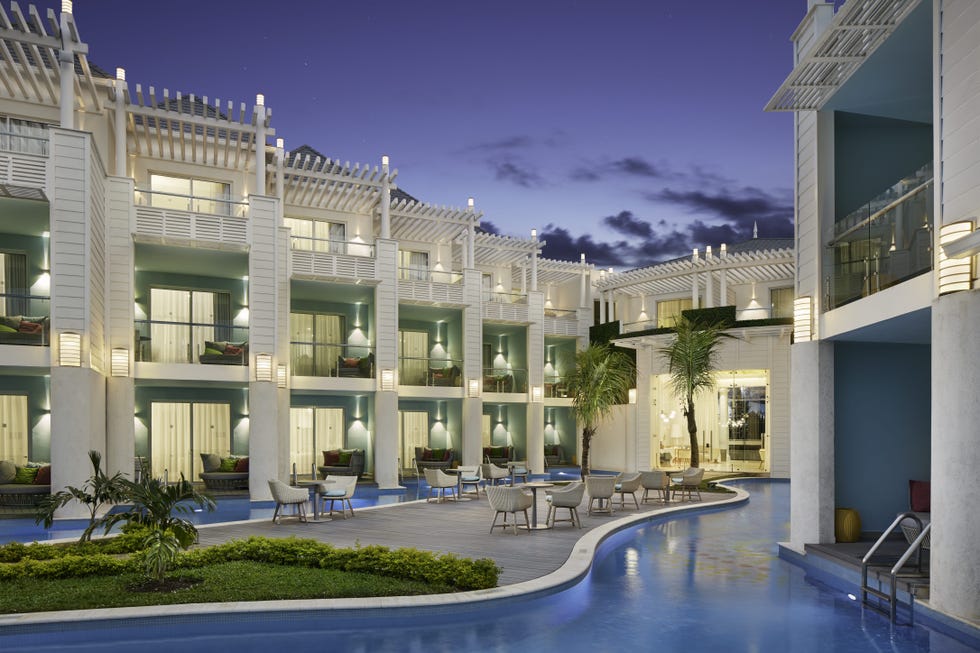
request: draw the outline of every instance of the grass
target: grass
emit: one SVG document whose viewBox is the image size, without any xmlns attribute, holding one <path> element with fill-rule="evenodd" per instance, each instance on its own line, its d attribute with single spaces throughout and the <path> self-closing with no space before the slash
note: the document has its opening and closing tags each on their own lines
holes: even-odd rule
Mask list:
<svg viewBox="0 0 980 653">
<path fill-rule="evenodd" d="M 130 587 L 144 581 L 144 576 L 136 574 L 58 579 L 21 578 L 5 582 L 0 597 L 0 614 L 48 611 L 210 602 L 362 597 L 420 595 L 456 591 L 449 587 L 379 576 L 365 573 L 237 561 L 212 565 L 204 568 L 175 572 L 172 577 L 197 578 L 203 581 L 191 587 L 168 593 L 130 591 Z"/>
</svg>

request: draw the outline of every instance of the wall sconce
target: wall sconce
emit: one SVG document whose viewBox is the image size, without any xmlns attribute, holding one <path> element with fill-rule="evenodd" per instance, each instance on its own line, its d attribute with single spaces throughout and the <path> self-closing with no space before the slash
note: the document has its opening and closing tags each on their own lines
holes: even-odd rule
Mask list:
<svg viewBox="0 0 980 653">
<path fill-rule="evenodd" d="M 812 306 L 811 297 L 805 296 L 794 299 L 794 343 L 809 342 L 812 340 Z"/>
<path fill-rule="evenodd" d="M 939 295 L 971 289 L 973 275 L 972 264 L 973 257 L 969 256 L 954 258 L 947 256 L 945 246 L 973 232 L 973 221 L 962 221 L 944 225 L 939 231 L 939 250 L 938 267 Z"/>
<path fill-rule="evenodd" d="M 543 401 L 543 387 L 538 385 L 531 386 L 531 401 L 535 403 L 539 403 Z"/>
<path fill-rule="evenodd" d="M 277 368 L 277 386 L 280 388 L 287 388 L 287 369 L 286 365 L 279 364 Z"/>
<path fill-rule="evenodd" d="M 637 392 L 636 388 L 630 388 L 628 391 L 628 403 L 631 405 L 635 405 L 637 402 Z"/>
<path fill-rule="evenodd" d="M 111 376 L 116 377 L 128 377 L 130 366 L 130 355 L 129 350 L 122 348 L 113 348 L 111 351 Z"/>
<path fill-rule="evenodd" d="M 382 369 L 380 375 L 380 383 L 382 391 L 395 391 L 395 372 L 391 369 Z"/>
<path fill-rule="evenodd" d="M 62 0 L 61 5 L 61 12 L 71 14 L 73 11 L 73 4 L 72 0 Z"/>
<path fill-rule="evenodd" d="M 480 383 L 479 379 L 470 379 L 467 386 L 468 390 L 467 393 L 468 397 L 473 398 L 478 398 L 480 395 Z"/>
<path fill-rule="evenodd" d="M 61 366 L 81 367 L 81 338 L 80 334 L 71 332 L 62 332 L 59 336 L 59 358 Z"/>
<path fill-rule="evenodd" d="M 255 371 L 256 381 L 263 382 L 270 382 L 273 380 L 272 375 L 272 358 L 271 354 L 263 353 L 256 354 L 255 364 L 256 368 Z"/>
</svg>

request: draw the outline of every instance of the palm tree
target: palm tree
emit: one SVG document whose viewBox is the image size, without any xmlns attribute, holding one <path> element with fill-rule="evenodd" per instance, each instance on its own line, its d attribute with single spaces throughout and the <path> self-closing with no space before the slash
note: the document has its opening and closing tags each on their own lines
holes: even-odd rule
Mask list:
<svg viewBox="0 0 980 653">
<path fill-rule="evenodd" d="M 610 411 L 614 405 L 624 403 L 627 399 L 629 390 L 634 384 L 634 364 L 628 356 L 605 345 L 592 345 L 576 354 L 574 368 L 568 377 L 567 384 L 569 395 L 572 399 L 572 410 L 576 419 L 582 426 L 582 450 L 581 473 L 583 478 L 590 472 L 589 457 L 591 440 L 597 429 L 598 424 Z"/>
<path fill-rule="evenodd" d="M 79 542 L 89 541 L 95 529 L 105 521 L 98 514 L 100 509 L 107 505 L 118 503 L 123 500 L 123 485 L 126 481 L 120 471 L 109 477 L 101 468 L 101 452 L 91 449 L 88 453 L 93 469 L 93 473 L 80 488 L 70 486 L 43 499 L 39 506 L 36 514 L 35 523 L 43 523 L 45 528 L 51 528 L 57 510 L 75 501 L 86 507 L 89 512 L 89 523 L 80 536 Z"/>
<path fill-rule="evenodd" d="M 691 449 L 690 467 L 699 467 L 699 452 L 697 436 L 697 426 L 694 409 L 694 398 L 703 391 L 713 388 L 715 384 L 714 372 L 716 368 L 719 343 L 723 337 L 731 337 L 723 332 L 724 324 L 707 324 L 695 323 L 686 318 L 681 318 L 676 324 L 674 338 L 670 343 L 658 349 L 659 353 L 668 360 L 668 368 L 669 384 L 676 395 L 685 401 L 683 413 L 686 417 Z"/>
</svg>

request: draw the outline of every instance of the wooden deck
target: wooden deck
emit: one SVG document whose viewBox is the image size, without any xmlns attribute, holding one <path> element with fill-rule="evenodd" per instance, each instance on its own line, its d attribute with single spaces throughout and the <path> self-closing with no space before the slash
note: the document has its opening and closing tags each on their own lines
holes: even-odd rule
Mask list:
<svg viewBox="0 0 980 653">
<path fill-rule="evenodd" d="M 391 547 L 410 547 L 474 558 L 492 558 L 502 570 L 498 581 L 501 586 L 535 579 L 553 572 L 565 562 L 579 538 L 591 529 L 622 517 L 645 513 L 654 514 L 665 509 L 660 501 L 643 505 L 637 511 L 630 503 L 628 509 L 608 515 L 587 516 L 588 496 L 579 509 L 583 529 L 573 528 L 569 523 L 560 523 L 553 529 L 528 532 L 520 528 L 516 537 L 511 530 L 494 529 L 492 536 L 488 531 L 492 516 L 486 496 L 476 500 L 440 503 L 413 502 L 358 510 L 355 517 L 345 520 L 335 515 L 331 521 L 301 523 L 290 514 L 277 525 L 268 520 L 200 526 L 200 544 L 205 546 L 250 536 L 310 538 L 340 546 L 380 544 Z M 538 521 L 543 524 L 547 513 L 544 491 L 538 491 Z M 704 492 L 702 505 L 730 497 L 730 494 Z M 693 504 L 670 502 L 669 507 Z M 559 518 L 566 516 L 568 512 L 561 510 Z"/>
</svg>

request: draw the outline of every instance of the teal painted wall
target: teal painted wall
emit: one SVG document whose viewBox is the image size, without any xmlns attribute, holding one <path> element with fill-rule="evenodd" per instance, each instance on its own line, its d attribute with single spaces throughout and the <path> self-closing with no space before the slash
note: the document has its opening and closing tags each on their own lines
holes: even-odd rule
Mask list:
<svg viewBox="0 0 980 653">
<path fill-rule="evenodd" d="M 406 411 L 427 412 L 429 416 L 429 446 L 433 448 L 455 448 L 458 453 L 461 449 L 462 401 L 457 399 L 449 400 L 432 400 L 400 399 L 398 403 L 398 411 Z M 437 416 L 441 417 L 441 425 L 436 421 Z"/>
<path fill-rule="evenodd" d="M 230 417 L 232 433 L 231 451 L 233 455 L 248 455 L 248 395 L 247 388 L 169 387 L 141 386 L 137 385 L 135 392 L 135 417 L 139 420 L 135 440 L 135 455 L 149 457 L 152 434 L 151 403 L 155 401 L 168 402 L 225 402 L 230 404 Z M 141 428 L 139 424 L 146 426 Z"/>
<path fill-rule="evenodd" d="M 463 347 L 461 317 L 461 318 L 448 320 L 441 325 L 434 321 L 407 319 L 399 319 L 399 330 L 428 332 L 428 354 L 432 355 L 432 350 L 436 343 L 438 333 L 442 345 L 449 357 L 457 365 L 462 367 L 462 351 Z"/>
<path fill-rule="evenodd" d="M 483 403 L 483 415 L 489 415 L 491 419 L 491 445 L 496 446 L 503 446 L 509 444 L 514 446 L 516 459 L 521 460 L 527 458 L 527 404 L 497 404 Z M 498 432 L 496 432 L 499 422 L 510 436 L 510 443 L 504 441 Z"/>
<path fill-rule="evenodd" d="M 28 454 L 30 461 L 41 462 L 50 461 L 50 428 L 49 409 L 50 405 L 49 394 L 49 376 L 0 376 L 0 394 L 16 394 L 27 395 L 28 425 Z M 27 461 L 12 461 L 18 464 L 22 464 Z"/>
<path fill-rule="evenodd" d="M 931 124 L 889 119 L 842 112 L 835 112 L 835 207 L 837 219 L 841 219 L 932 159 L 933 131 Z"/>
<path fill-rule="evenodd" d="M 551 443 L 553 437 L 548 425 L 548 417 L 550 413 L 554 431 L 558 438 L 558 442 L 562 448 L 565 462 L 570 464 L 576 453 L 577 433 L 575 420 L 570 407 L 545 407 L 545 443 Z"/>
<path fill-rule="evenodd" d="M 39 237 L 4 233 L 0 235 L 0 253 L 24 254 L 26 258 L 26 275 L 27 290 L 29 294 L 40 297 L 50 297 L 50 280 L 47 284 L 47 288 L 33 288 L 45 271 L 47 239 Z M 50 301 L 46 299 L 32 299 L 23 314 L 29 316 L 50 316 Z"/>
<path fill-rule="evenodd" d="M 145 272 L 137 271 L 134 276 L 135 303 L 140 304 L 149 318 L 150 312 L 150 287 L 158 287 L 229 292 L 231 299 L 231 314 L 233 318 L 237 315 L 239 311 L 247 306 L 247 289 L 248 283 L 238 278 L 228 278 L 155 272 Z"/>
<path fill-rule="evenodd" d="M 838 342 L 835 346 L 835 472 L 836 506 L 859 510 L 863 531 L 883 531 L 897 514 L 908 509 L 908 481 L 930 479 L 931 415 L 931 353 L 928 345 L 912 345 Z"/>
</svg>

